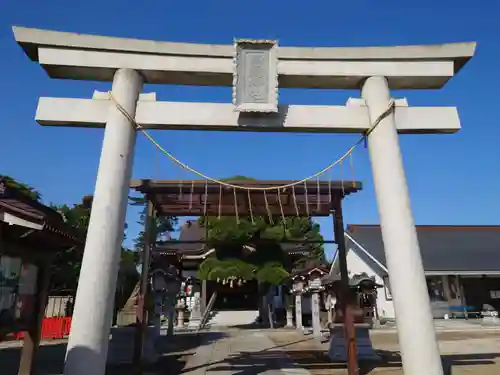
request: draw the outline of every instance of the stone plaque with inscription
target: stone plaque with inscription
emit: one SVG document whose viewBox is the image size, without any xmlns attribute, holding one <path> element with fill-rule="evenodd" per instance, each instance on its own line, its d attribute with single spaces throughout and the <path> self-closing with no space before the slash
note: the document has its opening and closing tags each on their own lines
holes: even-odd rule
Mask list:
<svg viewBox="0 0 500 375">
<path fill-rule="evenodd" d="M 233 103 L 237 111 L 246 112 L 277 112 L 277 87 L 278 83 L 277 64 L 277 45 L 276 41 L 261 40 L 236 40 L 235 45 L 234 72 L 233 87 Z"/>
</svg>

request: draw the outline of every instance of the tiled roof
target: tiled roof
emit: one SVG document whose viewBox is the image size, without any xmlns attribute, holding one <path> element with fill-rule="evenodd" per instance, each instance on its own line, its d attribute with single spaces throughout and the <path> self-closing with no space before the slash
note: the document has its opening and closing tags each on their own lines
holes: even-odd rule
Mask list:
<svg viewBox="0 0 500 375">
<path fill-rule="evenodd" d="M 202 243 L 205 239 L 205 227 L 201 226 L 197 220 L 192 221 L 188 221 L 182 226 L 178 240 L 180 243 L 170 242 L 172 243 L 158 244 L 155 248 L 155 252 L 176 252 L 193 255 L 194 254 L 200 254 L 207 250 L 206 246 Z M 281 248 L 289 254 L 308 254 L 311 250 L 311 245 L 305 244 L 282 243 Z M 187 243 L 182 241 L 192 241 L 192 243 Z M 201 241 L 198 243 L 195 241 Z"/>
<path fill-rule="evenodd" d="M 182 243 L 177 243 L 173 242 L 162 244 L 158 244 L 155 249 L 155 251 L 164 252 L 176 252 L 188 254 L 200 254 L 205 251 L 206 246 L 203 242 L 205 239 L 205 228 L 200 225 L 198 221 L 188 221 L 182 226 L 178 240 Z M 193 241 L 192 243 L 181 242 L 183 241 Z M 199 243 L 195 243 L 194 241 L 201 241 Z"/>
<path fill-rule="evenodd" d="M 476 273 L 500 272 L 500 226 L 424 226 L 417 226 L 417 232 L 425 272 Z M 380 226 L 376 225 L 348 225 L 346 240 L 348 248 L 353 250 L 377 272 L 385 273 L 386 272 L 362 251 L 356 251 L 357 245 L 349 239 L 349 235 L 385 268 L 387 268 Z"/>
<path fill-rule="evenodd" d="M 51 208 L 37 201 L 32 199 L 21 192 L 17 189 L 11 187 L 0 177 L 0 211 L 9 213 L 35 223 L 43 225 L 43 231 L 48 231 L 75 241 L 80 242 L 73 230 L 65 223 L 61 215 Z"/>
</svg>

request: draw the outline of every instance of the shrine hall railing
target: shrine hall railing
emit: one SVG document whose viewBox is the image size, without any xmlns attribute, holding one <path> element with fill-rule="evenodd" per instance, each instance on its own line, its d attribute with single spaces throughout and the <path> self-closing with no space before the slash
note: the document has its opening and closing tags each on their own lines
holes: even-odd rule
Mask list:
<svg viewBox="0 0 500 375">
<path fill-rule="evenodd" d="M 214 292 L 211 297 L 203 313 L 198 330 L 200 330 L 204 328 L 207 323 L 211 313 L 214 304 L 217 297 L 217 292 Z"/>
</svg>

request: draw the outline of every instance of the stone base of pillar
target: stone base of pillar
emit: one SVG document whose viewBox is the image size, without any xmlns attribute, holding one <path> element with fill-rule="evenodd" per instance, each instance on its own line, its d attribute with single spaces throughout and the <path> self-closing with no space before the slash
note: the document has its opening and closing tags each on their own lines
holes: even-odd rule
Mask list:
<svg viewBox="0 0 500 375">
<path fill-rule="evenodd" d="M 201 311 L 201 297 L 199 292 L 195 292 L 193 296 L 194 300 L 190 315 L 189 322 L 188 326 L 191 328 L 196 328 L 200 326 L 202 316 Z"/>
<path fill-rule="evenodd" d="M 344 326 L 335 326 L 330 331 L 330 343 L 328 353 L 329 358 L 333 362 L 345 362 L 347 358 L 344 330 Z M 369 334 L 369 327 L 356 327 L 356 338 L 357 356 L 358 360 L 366 360 L 377 361 L 381 359 L 375 352 Z"/>
<path fill-rule="evenodd" d="M 116 365 L 132 363 L 134 347 L 134 340 L 136 328 L 134 327 L 113 327 L 111 330 L 111 338 L 108 349 L 107 363 L 111 365 Z M 156 336 L 154 327 L 148 327 L 144 340 L 143 347 L 143 362 L 148 363 L 153 363 L 157 361 L 160 356 L 155 347 Z"/>
<path fill-rule="evenodd" d="M 189 328 L 198 328 L 201 322 L 201 319 L 190 319 L 188 325 Z"/>
<path fill-rule="evenodd" d="M 295 312 L 296 324 L 296 328 L 298 332 L 303 333 L 304 327 L 303 328 L 302 317 L 302 297 L 300 294 L 296 294 L 298 295 L 295 295 Z"/>
<path fill-rule="evenodd" d="M 286 312 L 286 328 L 294 328 L 293 321 L 293 314 L 291 310 L 287 309 Z"/>
<path fill-rule="evenodd" d="M 179 309 L 177 312 L 177 328 L 183 328 L 184 326 L 184 311 L 183 309 Z"/>
<path fill-rule="evenodd" d="M 317 292 L 313 292 L 312 295 L 311 299 L 312 309 L 312 321 L 313 333 L 314 337 L 321 337 L 321 324 L 320 320 L 319 301 L 319 293 Z"/>
</svg>

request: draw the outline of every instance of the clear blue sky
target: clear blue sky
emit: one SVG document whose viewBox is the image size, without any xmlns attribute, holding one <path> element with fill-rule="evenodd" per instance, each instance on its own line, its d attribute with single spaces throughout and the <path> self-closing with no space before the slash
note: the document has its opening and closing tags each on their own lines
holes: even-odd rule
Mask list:
<svg viewBox="0 0 500 375">
<path fill-rule="evenodd" d="M 500 1 L 425 0 L 415 1 L 377 0 L 342 1 L 225 0 L 199 1 L 59 1 L 0 0 L 0 72 L 1 92 L 0 173 L 11 175 L 40 189 L 45 202 L 73 204 L 93 191 L 103 134 L 102 130 L 58 128 L 41 128 L 34 120 L 38 96 L 90 98 L 94 89 L 109 90 L 109 83 L 50 80 L 39 66 L 28 59 L 14 41 L 11 30 L 12 25 L 112 36 L 133 37 L 157 40 L 208 43 L 231 43 L 234 37 L 279 39 L 279 45 L 352 46 L 419 44 L 470 41 L 478 41 L 477 55 L 444 89 L 438 91 L 394 92 L 394 97 L 406 97 L 411 105 L 457 105 L 464 129 L 455 135 L 401 136 L 401 145 L 417 224 L 499 224 L 500 198 L 500 98 L 496 88 L 500 82 L 498 71 L 500 55 Z M 265 179 L 297 179 L 310 174 L 338 158 L 357 137 L 350 135 L 327 135 L 220 133 L 171 131 L 155 134 L 163 145 L 189 164 L 214 177 L 226 177 L 238 174 Z M 345 223 L 378 223 L 378 217 L 367 152 L 361 147 L 355 154 L 355 178 L 364 182 L 364 191 L 346 199 Z M 163 156 L 156 174 L 156 151 L 139 135 L 133 174 L 136 178 L 178 179 L 182 176 Z M 156 91 L 160 100 L 230 102 L 230 88 L 169 87 L 148 85 L 144 91 Z M 280 90 L 280 103 L 342 105 L 349 96 L 359 97 L 359 92 L 324 90 Z M 137 210 L 128 210 L 129 239 L 137 230 Z M 325 237 L 331 238 L 331 220 L 320 220 Z"/>
</svg>

